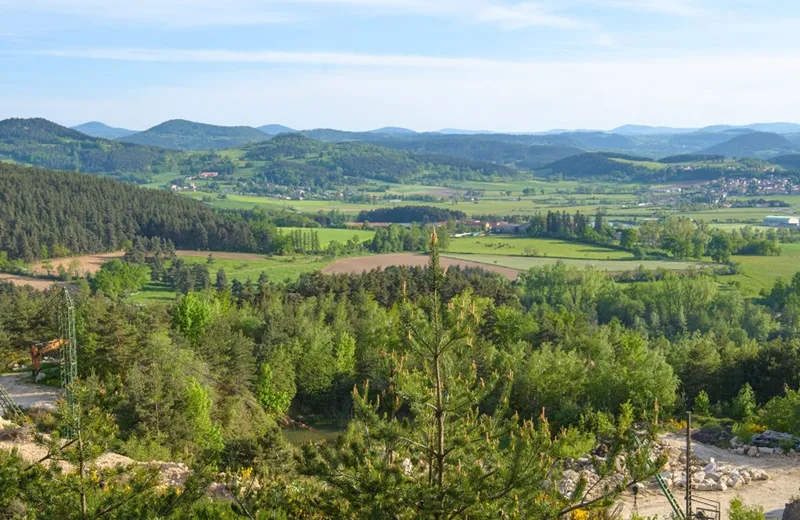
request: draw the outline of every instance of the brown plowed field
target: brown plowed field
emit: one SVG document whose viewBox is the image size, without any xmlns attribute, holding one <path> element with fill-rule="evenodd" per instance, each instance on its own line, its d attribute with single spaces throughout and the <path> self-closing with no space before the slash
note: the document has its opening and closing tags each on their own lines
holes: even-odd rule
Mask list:
<svg viewBox="0 0 800 520">
<path fill-rule="evenodd" d="M 428 264 L 429 259 L 427 255 L 414 253 L 393 253 L 380 255 L 346 258 L 340 259 L 325 267 L 322 272 L 326 274 L 359 273 L 379 268 L 385 268 L 391 266 L 424 266 Z M 489 271 L 498 273 L 510 280 L 516 279 L 520 272 L 515 269 L 488 264 L 441 257 L 440 261 L 442 266 L 479 267 Z"/>
<path fill-rule="evenodd" d="M 66 257 L 49 260 L 53 268 L 51 273 L 56 273 L 59 266 L 63 265 L 66 270 L 73 262 L 77 261 L 80 266 L 81 274 L 87 273 L 93 273 L 99 270 L 102 264 L 111 260 L 118 258 L 122 258 L 124 254 L 123 250 L 118 252 L 95 254 L 76 257 Z M 47 274 L 46 270 L 42 266 L 42 262 L 32 267 L 31 272 L 35 275 L 43 276 Z"/>
<path fill-rule="evenodd" d="M 37 290 L 45 290 L 55 286 L 63 286 L 68 285 L 67 282 L 17 275 L 4 273 L 0 273 L 0 282 L 10 282 L 15 285 L 22 286 L 29 285 Z"/>
</svg>

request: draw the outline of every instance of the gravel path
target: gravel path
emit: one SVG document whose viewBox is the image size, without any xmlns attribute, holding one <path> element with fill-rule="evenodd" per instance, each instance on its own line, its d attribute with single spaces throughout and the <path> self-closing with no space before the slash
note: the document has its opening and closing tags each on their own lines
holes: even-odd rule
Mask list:
<svg viewBox="0 0 800 520">
<path fill-rule="evenodd" d="M 3 386 L 20 408 L 26 409 L 31 408 L 42 408 L 51 410 L 55 409 L 55 402 L 61 395 L 61 390 L 55 387 L 33 384 L 31 381 L 30 371 L 23 373 L 0 375 L 0 385 Z"/>
<path fill-rule="evenodd" d="M 713 457 L 718 463 L 727 466 L 745 466 L 765 470 L 771 479 L 761 482 L 755 482 L 735 490 L 731 489 L 725 492 L 702 492 L 693 491 L 693 495 L 719 502 L 723 511 L 722 520 L 728 520 L 728 503 L 738 495 L 745 504 L 763 506 L 768 518 L 781 518 L 785 505 L 793 497 L 800 496 L 800 460 L 797 456 L 765 455 L 757 458 L 738 455 L 727 450 L 703 444 L 692 442 L 693 456 L 706 461 Z M 638 514 L 647 517 L 657 515 L 661 518 L 668 518 L 671 511 L 665 497 L 659 492 L 649 489 L 646 495 L 638 499 Z M 666 435 L 662 439 L 671 445 L 681 449 L 685 449 L 685 437 L 678 435 Z M 633 500 L 629 495 L 624 501 L 625 506 L 621 518 L 628 518 L 632 512 Z M 684 489 L 673 489 L 673 493 L 680 504 L 684 504 Z"/>
</svg>

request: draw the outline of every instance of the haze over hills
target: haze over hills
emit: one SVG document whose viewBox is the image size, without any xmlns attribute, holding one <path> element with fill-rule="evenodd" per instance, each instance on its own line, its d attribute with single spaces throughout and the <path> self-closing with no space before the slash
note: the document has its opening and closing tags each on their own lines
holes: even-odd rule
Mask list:
<svg viewBox="0 0 800 520">
<path fill-rule="evenodd" d="M 369 133 L 381 134 L 400 135 L 408 135 L 417 134 L 417 132 L 413 130 L 405 128 L 399 127 L 393 127 L 384 127 L 369 131 Z"/>
<path fill-rule="evenodd" d="M 711 147 L 702 153 L 721 155 L 728 157 L 749 157 L 768 158 L 790 153 L 797 151 L 797 147 L 791 142 L 783 136 L 777 134 L 764 132 L 752 132 L 735 137 L 730 140 Z"/>
<path fill-rule="evenodd" d="M 119 139 L 124 142 L 174 149 L 194 150 L 234 148 L 249 143 L 261 141 L 268 138 L 263 131 L 255 128 L 244 126 L 227 127 L 194 122 L 186 120 L 176 119 L 162 123 L 142 132 Z"/>
<path fill-rule="evenodd" d="M 113 140 L 121 137 L 125 137 L 139 132 L 137 131 L 121 128 L 116 128 L 97 121 L 92 121 L 71 127 L 71 128 L 90 136 L 95 137 Z"/>
<path fill-rule="evenodd" d="M 277 124 L 269 124 L 258 127 L 257 129 L 269 135 L 276 135 L 282 133 L 287 133 L 296 132 L 296 130 L 283 125 Z"/>
</svg>

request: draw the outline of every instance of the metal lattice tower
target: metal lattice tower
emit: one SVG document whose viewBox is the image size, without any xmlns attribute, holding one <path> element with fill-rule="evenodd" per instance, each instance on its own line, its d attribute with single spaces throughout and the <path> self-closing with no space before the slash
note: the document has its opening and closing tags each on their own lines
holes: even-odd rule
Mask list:
<svg viewBox="0 0 800 520">
<path fill-rule="evenodd" d="M 6 419 L 15 419 L 23 417 L 23 413 L 7 392 L 4 387 L 0 384 L 0 412 L 2 412 L 2 417 Z"/>
<path fill-rule="evenodd" d="M 64 391 L 64 396 L 71 414 L 74 421 L 77 417 L 72 389 L 72 384 L 77 378 L 77 353 L 75 319 L 75 309 L 74 302 L 67 288 L 64 288 L 64 303 L 59 307 L 58 314 L 58 324 L 60 337 L 67 342 L 63 348 L 61 358 L 61 385 Z"/>
</svg>

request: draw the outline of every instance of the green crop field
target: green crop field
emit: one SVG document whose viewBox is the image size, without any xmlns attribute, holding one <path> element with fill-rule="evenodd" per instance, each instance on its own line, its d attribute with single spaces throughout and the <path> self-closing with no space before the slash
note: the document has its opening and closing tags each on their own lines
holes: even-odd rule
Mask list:
<svg viewBox="0 0 800 520">
<path fill-rule="evenodd" d="M 710 263 L 703 262 L 664 261 L 656 260 L 609 260 L 556 258 L 486 255 L 464 254 L 455 254 L 447 252 L 444 256 L 452 258 L 490 264 L 522 270 L 528 270 L 533 267 L 548 265 L 558 262 L 562 262 L 568 265 L 583 268 L 591 266 L 604 271 L 615 272 L 623 272 L 637 269 L 640 265 L 649 270 L 661 268 L 672 270 L 683 270 L 714 265 Z"/>
<path fill-rule="evenodd" d="M 634 259 L 630 252 L 593 245 L 552 239 L 519 237 L 510 235 L 496 235 L 494 236 L 487 236 L 456 238 L 451 239 L 449 245 L 447 253 L 479 254 L 484 255 L 517 256 L 605 260 Z"/>
<path fill-rule="evenodd" d="M 359 243 L 370 240 L 374 237 L 375 231 L 355 229 L 314 228 L 298 228 L 284 227 L 279 229 L 285 234 L 297 230 L 304 232 L 314 231 L 318 233 L 321 247 L 326 248 L 331 241 L 336 241 L 342 244 L 355 237 Z"/>
</svg>

